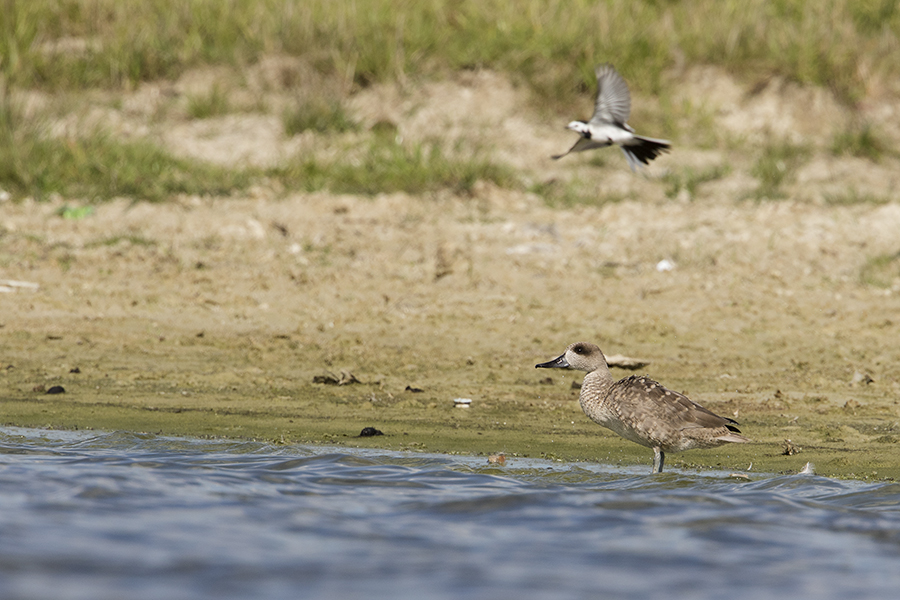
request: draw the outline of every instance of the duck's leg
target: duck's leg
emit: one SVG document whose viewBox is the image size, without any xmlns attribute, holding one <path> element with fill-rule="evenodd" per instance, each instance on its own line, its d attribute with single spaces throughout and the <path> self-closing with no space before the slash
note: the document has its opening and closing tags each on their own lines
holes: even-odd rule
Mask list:
<svg viewBox="0 0 900 600">
<path fill-rule="evenodd" d="M 654 447 L 654 456 L 653 465 L 652 469 L 651 474 L 660 473 L 662 472 L 665 458 L 664 453 L 659 447 Z"/>
</svg>

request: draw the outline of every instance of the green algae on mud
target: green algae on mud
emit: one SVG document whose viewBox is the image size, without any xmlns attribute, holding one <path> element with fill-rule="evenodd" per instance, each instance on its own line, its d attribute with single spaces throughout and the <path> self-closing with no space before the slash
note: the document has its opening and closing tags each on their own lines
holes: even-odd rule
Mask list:
<svg viewBox="0 0 900 600">
<path fill-rule="evenodd" d="M 455 409 L 450 401 L 436 407 L 403 399 L 391 405 L 377 407 L 376 389 L 365 385 L 349 398 L 320 391 L 312 398 L 300 403 L 295 398 L 260 401 L 256 395 L 235 395 L 224 401 L 221 394 L 194 390 L 187 395 L 176 391 L 167 398 L 150 390 L 121 390 L 116 394 L 81 390 L 69 384 L 65 396 L 34 393 L 0 399 L 5 422 L 19 426 L 79 429 L 127 430 L 172 435 L 263 440 L 276 443 L 308 443 L 473 455 L 503 452 L 509 457 L 539 457 L 563 461 L 596 462 L 650 466 L 651 451 L 623 440 L 589 422 L 569 394 L 557 394 L 570 399 L 554 405 L 538 402 L 523 408 L 501 402 L 479 402 L 469 409 Z M 881 433 L 878 411 L 855 415 L 850 424 L 836 425 L 836 418 L 797 411 L 803 420 L 773 414 L 744 418 L 742 430 L 754 436 L 754 443 L 672 455 L 669 468 L 704 469 L 782 473 L 796 472 L 812 461 L 820 474 L 839 477 L 883 479 L 900 479 L 900 445 L 893 431 Z M 794 447 L 800 454 L 785 455 L 783 440 L 801 428 L 796 421 L 804 422 L 810 431 L 821 432 L 822 442 Z M 365 426 L 375 426 L 386 434 L 378 437 L 358 437 Z M 846 413 L 836 417 L 846 423 Z"/>
</svg>

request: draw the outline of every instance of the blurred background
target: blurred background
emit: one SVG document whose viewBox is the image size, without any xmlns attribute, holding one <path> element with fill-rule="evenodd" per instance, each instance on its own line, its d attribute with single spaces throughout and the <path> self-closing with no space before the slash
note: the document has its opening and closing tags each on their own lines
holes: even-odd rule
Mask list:
<svg viewBox="0 0 900 600">
<path fill-rule="evenodd" d="M 4 2 L 0 23 L 0 182 L 5 197 L 45 200 L 52 194 L 94 203 L 120 196 L 160 202 L 177 194 L 236 195 L 265 180 L 280 189 L 367 194 L 396 191 L 470 190 L 476 180 L 540 194 L 549 204 L 600 203 L 660 193 L 684 200 L 724 187 L 731 199 L 782 199 L 788 197 L 829 204 L 876 203 L 890 201 L 900 128 L 896 112 L 900 70 L 900 18 L 895 0 L 765 1 L 426 1 L 360 0 L 344 3 L 310 0 L 153 0 L 136 4 L 102 0 Z M 652 174 L 662 183 L 646 189 L 626 179 L 598 188 L 596 178 L 606 168 L 618 173 L 624 164 L 616 152 L 597 153 L 559 168 L 544 159 L 574 142 L 561 128 L 571 119 L 590 116 L 594 91 L 593 66 L 611 61 L 629 82 L 634 98 L 631 122 L 643 134 L 671 139 L 677 151 Z"/>
</svg>

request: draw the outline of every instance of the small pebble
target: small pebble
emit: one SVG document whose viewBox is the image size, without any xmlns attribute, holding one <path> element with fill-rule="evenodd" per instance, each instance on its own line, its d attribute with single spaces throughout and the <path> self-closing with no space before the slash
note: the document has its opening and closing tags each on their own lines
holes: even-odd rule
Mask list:
<svg viewBox="0 0 900 600">
<path fill-rule="evenodd" d="M 468 398 L 457 398 L 453 401 L 456 408 L 469 408 L 472 402 L 472 400 Z"/>
<path fill-rule="evenodd" d="M 867 374 L 863 373 L 857 370 L 851 378 L 851 385 L 855 386 L 864 385 L 868 385 L 874 382 L 873 378 Z"/>
<path fill-rule="evenodd" d="M 46 394 L 60 394 L 65 393 L 65 389 L 61 386 L 60 385 L 56 385 L 47 389 Z"/>
</svg>

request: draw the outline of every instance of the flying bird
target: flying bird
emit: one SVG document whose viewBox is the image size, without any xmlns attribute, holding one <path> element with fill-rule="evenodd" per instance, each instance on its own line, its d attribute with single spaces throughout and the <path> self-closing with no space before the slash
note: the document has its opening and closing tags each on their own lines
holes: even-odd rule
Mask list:
<svg viewBox="0 0 900 600">
<path fill-rule="evenodd" d="M 626 123 L 630 113 L 630 94 L 627 84 L 611 64 L 603 64 L 596 67 L 595 71 L 598 88 L 594 114 L 588 122 L 571 121 L 566 128 L 580 134 L 578 141 L 565 153 L 551 157 L 557 159 L 573 152 L 579 152 L 618 144 L 623 151 L 630 167 L 634 171 L 646 165 L 660 154 L 669 150 L 671 145 L 669 141 L 645 137 L 636 135 L 633 128 Z"/>
<path fill-rule="evenodd" d="M 702 448 L 712 448 L 728 443 L 746 443 L 751 441 L 741 434 L 736 421 L 717 415 L 692 401 L 684 395 L 673 391 L 645 376 L 632 376 L 616 381 L 612 378 L 606 359 L 599 347 L 591 343 L 580 342 L 569 345 L 563 355 L 553 360 L 536 365 L 536 368 L 559 368 L 581 370 L 587 373 L 583 380 L 579 400 L 584 413 L 596 423 L 611 430 L 620 436 L 654 451 L 652 473 L 662 473 L 666 453 Z"/>
</svg>

